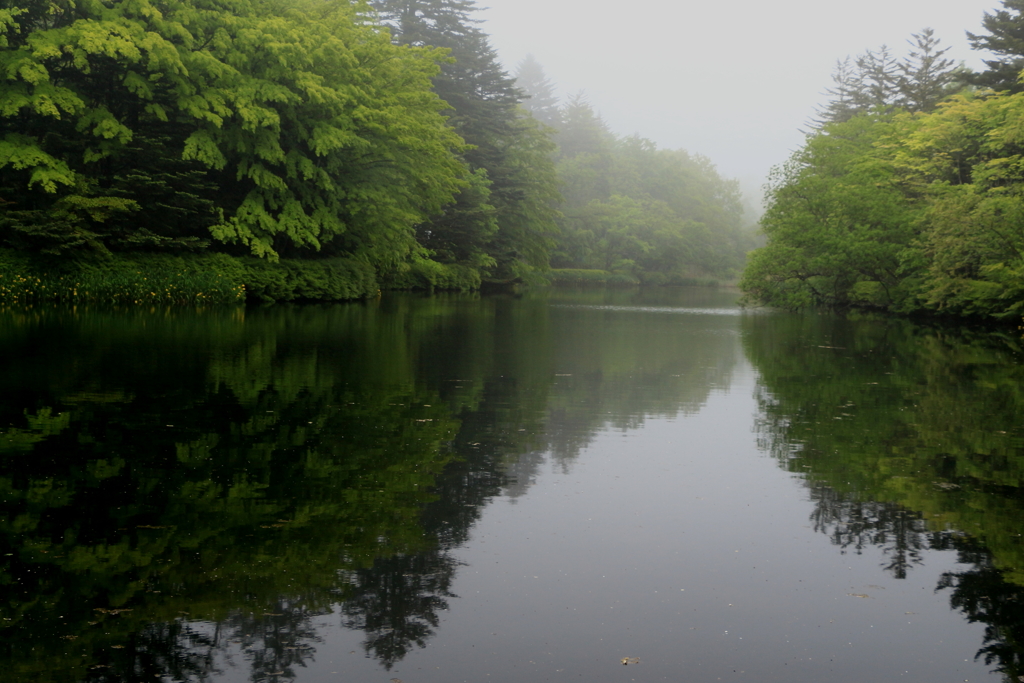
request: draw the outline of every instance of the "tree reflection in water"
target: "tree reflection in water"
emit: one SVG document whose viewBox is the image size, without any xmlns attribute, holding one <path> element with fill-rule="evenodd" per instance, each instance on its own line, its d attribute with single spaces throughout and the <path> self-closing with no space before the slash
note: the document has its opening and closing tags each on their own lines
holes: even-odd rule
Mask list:
<svg viewBox="0 0 1024 683">
<path fill-rule="evenodd" d="M 881 569 L 899 580 L 923 562 L 924 550 L 953 550 L 972 569 L 943 575 L 937 590 L 950 589 L 951 606 L 972 622 L 986 623 L 985 640 L 977 655 L 1012 683 L 1023 681 L 1024 621 L 1021 600 L 1024 583 L 1024 544 L 1020 532 L 1024 509 L 1024 427 L 1018 417 L 1024 413 L 1024 363 L 1017 340 L 963 330 L 932 329 L 894 320 L 857 320 L 835 316 L 755 316 L 744 320 L 744 347 L 760 375 L 756 394 L 762 411 L 757 421 L 760 444 L 788 470 L 805 480 L 814 508 L 811 518 L 814 530 L 826 534 L 841 552 L 859 552 L 871 545 L 881 549 L 886 559 Z"/>
<path fill-rule="evenodd" d="M 438 298 L 343 307 L 309 307 L 161 316 L 44 313 L 0 320 L 0 358 L 22 359 L 0 374 L 0 575 L 8 601 L 0 606 L 0 663 L 15 681 L 211 680 L 238 666 L 254 680 L 295 679 L 316 653 L 318 624 L 330 619 L 365 633 L 364 652 L 389 669 L 433 636 L 452 601 L 458 549 L 493 497 L 522 495 L 545 460 L 565 469 L 598 431 L 636 428 L 653 415 L 669 418 L 698 411 L 714 386 L 727 386 L 737 359 L 734 345 L 722 345 L 710 319 L 701 337 L 664 318 L 595 315 L 570 307 L 549 316 L 546 302 Z M 814 507 L 812 524 L 844 553 L 882 547 L 887 574 L 903 579 L 930 550 L 953 549 L 973 567 L 942 579 L 956 609 L 988 628 L 979 656 L 1010 678 L 1020 675 L 1024 545 L 1018 536 L 1024 505 L 1018 473 L 1024 470 L 1023 432 L 1012 420 L 1024 413 L 1024 372 L 1010 352 L 898 324 L 757 316 L 742 322 L 747 354 L 759 373 L 760 437 L 782 466 L 806 479 Z"/>
<path fill-rule="evenodd" d="M 968 571 L 944 574 L 937 589 L 951 589 L 950 603 L 953 607 L 963 612 L 969 621 L 985 624 L 984 644 L 975 657 L 983 658 L 986 664 L 1003 674 L 1006 681 L 1016 683 L 1024 678 L 1024 590 L 1020 585 L 1006 581 L 1004 574 L 992 565 L 990 553 L 972 544 L 969 539 L 961 539 L 957 545 L 961 562 L 973 564 L 974 568 Z"/>
<path fill-rule="evenodd" d="M 810 488 L 811 499 L 815 504 L 811 517 L 814 530 L 825 534 L 844 552 L 852 551 L 860 554 L 866 546 L 879 547 L 888 560 L 882 569 L 897 579 L 905 579 L 910 568 L 923 563 L 922 551 L 929 548 L 936 549 L 948 546 L 949 532 L 930 532 L 920 515 L 906 510 L 895 504 L 870 500 L 863 501 L 840 494 L 828 486 L 816 485 Z"/>
<path fill-rule="evenodd" d="M 388 671 L 415 646 L 424 647 L 439 623 L 438 613 L 448 609 L 448 598 L 457 597 L 449 591 L 457 564 L 450 556 L 437 552 L 406 556 L 396 556 L 376 561 L 371 569 L 355 571 L 352 577 L 353 589 L 342 606 L 344 627 L 365 631 L 366 637 L 363 646 L 367 654 L 378 659 Z"/>
</svg>

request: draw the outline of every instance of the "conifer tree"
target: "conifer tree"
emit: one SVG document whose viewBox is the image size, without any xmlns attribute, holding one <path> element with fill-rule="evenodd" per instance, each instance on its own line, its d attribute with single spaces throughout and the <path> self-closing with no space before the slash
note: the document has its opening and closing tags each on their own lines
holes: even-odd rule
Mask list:
<svg viewBox="0 0 1024 683">
<path fill-rule="evenodd" d="M 473 175 L 473 183 L 442 214 L 422 224 L 418 231 L 422 243 L 435 250 L 435 257 L 445 261 L 453 260 L 485 268 L 491 280 L 516 279 L 531 268 L 546 268 L 554 222 L 556 193 L 553 164 L 549 156 L 554 147 L 543 132 L 527 122 L 519 105 L 524 96 L 501 66 L 487 36 L 470 14 L 477 8 L 472 0 L 377 0 L 374 4 L 382 23 L 390 28 L 397 44 L 449 48 L 451 61 L 441 63 L 441 73 L 434 78 L 434 90 L 448 105 L 449 125 L 472 146 L 461 154 Z"/>
<path fill-rule="evenodd" d="M 912 34 L 912 40 L 908 41 L 912 47 L 910 52 L 899 64 L 897 105 L 912 112 L 933 110 L 940 101 L 951 94 L 958 82 L 958 73 L 953 60 L 943 57 L 949 48 L 939 48 L 939 39 L 935 37 L 933 29 L 926 28 L 920 33 Z"/>
<path fill-rule="evenodd" d="M 892 109 L 898 98 L 899 84 L 899 63 L 885 44 L 875 50 L 867 50 L 855 60 L 860 88 L 855 94 L 854 101 L 860 111 Z"/>
<path fill-rule="evenodd" d="M 838 60 L 832 75 L 833 85 L 824 92 L 829 98 L 826 104 L 818 108 L 817 115 L 810 125 L 812 129 L 819 130 L 828 123 L 841 123 L 849 120 L 858 114 L 888 112 L 898 109 L 904 109 L 912 112 L 933 110 L 940 101 L 954 92 L 962 79 L 961 70 L 954 67 L 953 61 L 944 57 L 949 48 L 939 48 L 939 40 L 932 29 L 926 28 L 908 40 L 912 50 L 904 57 L 898 60 L 886 46 L 866 51 L 857 57 Z"/>
<path fill-rule="evenodd" d="M 555 92 L 555 86 L 546 75 L 543 68 L 533 55 L 529 54 L 518 65 L 516 73 L 516 84 L 528 98 L 523 101 L 523 107 L 529 111 L 537 120 L 549 126 L 557 127 L 560 119 L 559 112 L 559 102 Z"/>
<path fill-rule="evenodd" d="M 1019 79 L 1020 74 L 1024 67 L 1024 0 L 1003 0 L 1003 9 L 985 13 L 982 24 L 987 34 L 966 33 L 972 48 L 993 53 L 997 58 L 984 60 L 987 70 L 970 76 L 969 82 L 973 85 L 998 91 L 1023 92 L 1024 88 Z"/>
<path fill-rule="evenodd" d="M 832 73 L 831 78 L 833 85 L 825 90 L 825 95 L 829 98 L 825 104 L 817 108 L 817 117 L 812 120 L 811 128 L 819 128 L 828 122 L 843 122 L 848 120 L 858 113 L 858 93 L 861 87 L 860 76 L 851 58 L 849 56 L 837 61 Z"/>
</svg>

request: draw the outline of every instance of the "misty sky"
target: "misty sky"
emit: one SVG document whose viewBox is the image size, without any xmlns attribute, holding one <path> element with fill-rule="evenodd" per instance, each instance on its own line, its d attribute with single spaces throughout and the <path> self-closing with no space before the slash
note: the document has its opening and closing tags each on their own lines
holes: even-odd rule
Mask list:
<svg viewBox="0 0 1024 683">
<path fill-rule="evenodd" d="M 616 134 L 638 133 L 667 148 L 681 148 L 711 157 L 723 175 L 740 179 L 747 190 L 758 187 L 771 166 L 783 162 L 803 141 L 799 130 L 813 116 L 837 59 L 886 44 L 902 57 L 911 34 L 929 26 L 950 50 L 946 56 L 978 69 L 983 55 L 969 49 L 964 30 L 980 33 L 983 13 L 1002 6 L 998 0 L 861 0 L 852 3 L 829 0 L 735 0 L 731 2 L 691 2 L 676 0 L 618 3 L 575 0 L 477 0 L 484 29 L 510 73 L 527 53 L 533 54 L 563 95 L 582 90 Z"/>
</svg>

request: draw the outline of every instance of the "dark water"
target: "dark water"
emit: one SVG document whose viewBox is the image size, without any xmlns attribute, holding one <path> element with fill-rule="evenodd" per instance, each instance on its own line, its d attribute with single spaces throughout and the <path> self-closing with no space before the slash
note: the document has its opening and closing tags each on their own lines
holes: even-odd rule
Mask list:
<svg viewBox="0 0 1024 683">
<path fill-rule="evenodd" d="M 661 290 L 540 294 L 524 297 L 390 297 L 372 304 L 181 311 L 0 311 L 0 681 L 322 681 L 384 682 L 682 681 L 1017 681 L 1024 673 L 1024 373 L 1019 336 L 924 328 L 901 322 L 742 312 L 729 292 Z"/>
</svg>

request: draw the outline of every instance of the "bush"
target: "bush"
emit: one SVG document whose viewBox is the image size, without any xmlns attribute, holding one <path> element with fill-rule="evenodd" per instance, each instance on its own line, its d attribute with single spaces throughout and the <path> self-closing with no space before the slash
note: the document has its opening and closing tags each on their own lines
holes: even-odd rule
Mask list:
<svg viewBox="0 0 1024 683">
<path fill-rule="evenodd" d="M 264 301 L 321 300 L 348 300 L 373 297 L 379 290 L 373 269 L 368 264 L 346 259 L 304 260 L 285 260 L 275 263 L 253 258 L 237 258 L 222 254 L 183 255 L 151 254 L 116 254 L 74 259 L 50 257 L 0 249 L 0 303 L 47 303 L 174 304 L 239 303 L 248 297 Z"/>
<path fill-rule="evenodd" d="M 76 304 L 89 302 L 119 304 L 184 304 L 241 302 L 245 297 L 245 289 L 241 280 L 217 266 L 218 257 L 182 257 L 158 254 L 102 256 L 72 260 L 30 255 L 9 251 L 0 251 L 0 301 L 7 303 L 51 302 Z"/>
<path fill-rule="evenodd" d="M 282 260 L 276 263 L 254 258 L 237 259 L 242 267 L 241 277 L 250 298 L 266 301 L 283 301 L 306 300 L 329 301 L 371 298 L 380 292 L 374 269 L 368 263 L 342 258 L 318 260 Z"/>
<path fill-rule="evenodd" d="M 469 266 L 439 263 L 427 260 L 423 260 L 405 266 L 390 273 L 383 278 L 383 288 L 390 290 L 440 290 L 471 291 L 478 290 L 481 285 L 481 277 L 478 270 Z"/>
<path fill-rule="evenodd" d="M 636 285 L 641 282 L 635 277 L 629 274 L 590 269 L 552 269 L 547 275 L 553 285 L 586 285 L 590 284 L 609 285 Z"/>
</svg>

